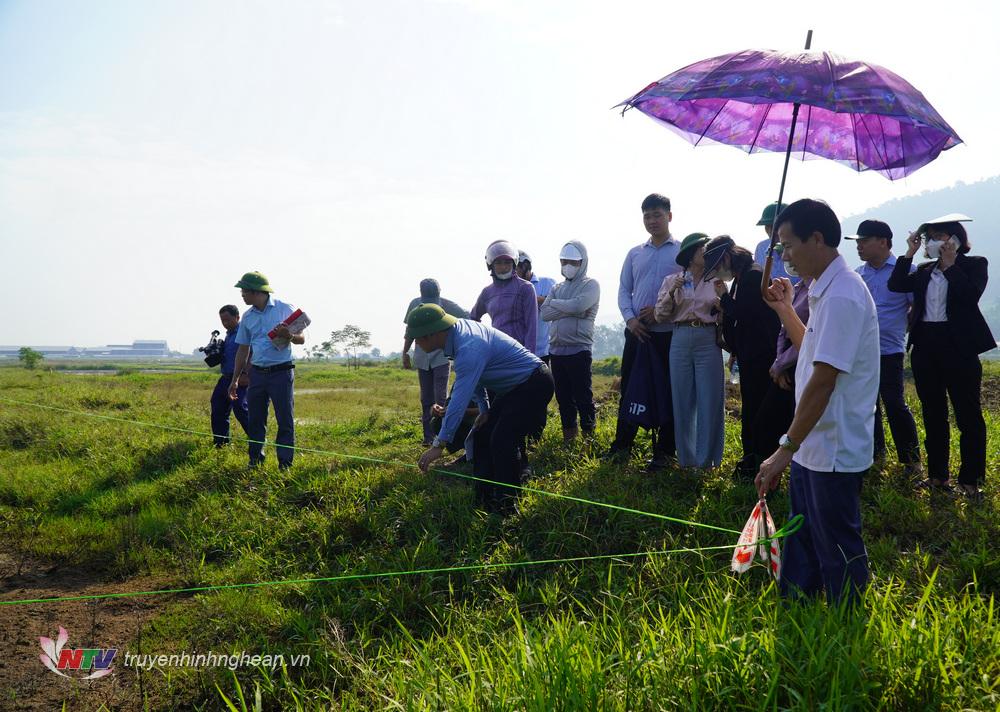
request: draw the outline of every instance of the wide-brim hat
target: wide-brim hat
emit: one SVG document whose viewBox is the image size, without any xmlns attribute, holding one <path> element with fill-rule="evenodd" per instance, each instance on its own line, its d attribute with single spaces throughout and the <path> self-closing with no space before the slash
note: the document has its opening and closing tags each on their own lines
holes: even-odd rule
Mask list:
<svg viewBox="0 0 1000 712">
<path fill-rule="evenodd" d="M 704 273 L 706 277 L 716 270 L 724 257 L 735 245 L 734 239 L 727 235 L 720 235 L 708 241 L 705 249 L 704 258 Z"/>
<path fill-rule="evenodd" d="M 758 226 L 773 225 L 776 215 L 786 208 L 787 204 L 779 204 L 775 202 L 766 206 L 763 210 L 760 218 L 757 224 Z"/>
<path fill-rule="evenodd" d="M 929 226 L 957 222 L 970 222 L 974 220 L 970 217 L 960 213 L 952 213 L 928 220 L 924 221 L 917 229 L 917 234 L 923 234 Z"/>
<path fill-rule="evenodd" d="M 703 233 L 691 233 L 685 237 L 681 243 L 678 253 L 675 260 L 679 265 L 683 266 L 682 257 L 687 253 L 696 249 L 700 246 L 706 244 L 709 240 L 708 234 Z"/>
<path fill-rule="evenodd" d="M 246 273 L 240 279 L 234 286 L 241 289 L 272 293 L 273 289 L 269 284 L 268 280 L 261 272 L 255 271 Z"/>
<path fill-rule="evenodd" d="M 446 330 L 457 322 L 456 318 L 446 313 L 441 306 L 434 304 L 420 304 L 408 314 L 406 320 L 407 326 L 404 338 L 414 339 Z"/>
</svg>

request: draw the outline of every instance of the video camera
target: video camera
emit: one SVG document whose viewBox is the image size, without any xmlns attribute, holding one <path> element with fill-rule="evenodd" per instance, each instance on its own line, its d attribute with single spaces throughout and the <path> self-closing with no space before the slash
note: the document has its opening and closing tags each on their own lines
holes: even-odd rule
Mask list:
<svg viewBox="0 0 1000 712">
<path fill-rule="evenodd" d="M 209 343 L 205 346 L 199 347 L 198 351 L 205 353 L 204 361 L 209 367 L 213 367 L 222 364 L 224 347 L 224 341 L 218 338 L 220 331 L 213 329 Z"/>
</svg>

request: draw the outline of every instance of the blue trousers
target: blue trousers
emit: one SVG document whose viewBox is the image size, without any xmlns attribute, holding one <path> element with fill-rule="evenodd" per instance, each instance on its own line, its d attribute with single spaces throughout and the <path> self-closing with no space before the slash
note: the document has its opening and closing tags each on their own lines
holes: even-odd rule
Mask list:
<svg viewBox="0 0 1000 712">
<path fill-rule="evenodd" d="M 678 464 L 685 467 L 712 467 L 721 464 L 724 440 L 724 374 L 721 350 L 716 343 L 715 328 L 677 325 L 674 330 L 669 353 L 673 417 Z"/>
<path fill-rule="evenodd" d="M 421 411 L 424 443 L 429 444 L 433 439 L 435 434 L 431 426 L 432 415 L 431 410 L 432 406 L 436 404 L 444 406 L 447 400 L 450 369 L 450 362 L 444 364 L 431 369 L 417 369 L 420 388 Z"/>
<path fill-rule="evenodd" d="M 249 420 L 247 400 L 247 387 L 239 387 L 237 391 L 237 399 L 234 401 L 229 398 L 228 390 L 233 376 L 223 374 L 219 379 L 213 391 L 211 399 L 211 425 L 216 447 L 220 447 L 230 442 L 230 412 L 233 413 L 245 432 L 249 433 Z"/>
<path fill-rule="evenodd" d="M 254 466 L 263 463 L 264 458 L 262 441 L 266 439 L 267 430 L 268 404 L 273 404 L 277 423 L 277 456 L 279 467 L 284 468 L 292 465 L 294 450 L 294 398 L 293 392 L 294 378 L 294 370 L 288 370 L 266 373 L 255 367 L 252 371 L 250 384 L 247 395 L 249 418 L 248 436 L 251 440 L 248 448 L 250 465 Z"/>
<path fill-rule="evenodd" d="M 818 472 L 810 470 L 793 461 L 789 486 L 790 504 L 789 518 L 800 513 L 805 517 L 801 529 L 784 540 L 780 589 L 783 596 L 803 595 L 815 596 L 825 589 L 828 604 L 839 604 L 843 598 L 851 605 L 858 603 L 867 583 L 869 574 L 868 557 L 862 536 L 860 506 L 860 495 L 864 473 Z"/>
</svg>

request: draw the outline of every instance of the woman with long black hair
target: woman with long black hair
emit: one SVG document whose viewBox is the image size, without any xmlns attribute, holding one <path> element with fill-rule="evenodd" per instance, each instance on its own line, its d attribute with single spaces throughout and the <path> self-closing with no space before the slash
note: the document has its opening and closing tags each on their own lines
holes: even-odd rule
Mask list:
<svg viewBox="0 0 1000 712">
<path fill-rule="evenodd" d="M 948 215 L 925 223 L 909 235 L 907 255 L 898 259 L 888 282 L 891 292 L 913 292 L 914 300 L 910 316 L 911 365 L 917 392 L 922 408 L 927 456 L 927 479 L 920 485 L 927 488 L 950 490 L 952 486 L 949 465 L 950 437 L 948 402 L 950 398 L 960 435 L 961 463 L 958 474 L 958 493 L 975 500 L 982 499 L 981 485 L 985 479 L 986 457 L 986 430 L 980 398 L 983 371 L 978 355 L 997 346 L 978 304 L 988 282 L 988 261 L 983 257 L 969 256 L 971 247 L 963 221 L 970 220 L 964 216 Z M 929 260 L 910 273 L 912 261 L 922 242 Z"/>
<path fill-rule="evenodd" d="M 734 473 L 735 479 L 753 481 L 762 461 L 771 455 L 777 447 L 778 432 L 772 443 L 755 432 L 754 423 L 772 381 L 770 369 L 775 359 L 777 337 L 781 324 L 774 310 L 765 304 L 761 291 L 763 272 L 749 251 L 739 246 L 728 235 L 721 235 L 711 240 L 705 247 L 705 279 L 713 282 L 722 314 L 724 339 L 737 361 L 740 377 L 741 407 L 741 438 L 743 453 Z"/>
</svg>

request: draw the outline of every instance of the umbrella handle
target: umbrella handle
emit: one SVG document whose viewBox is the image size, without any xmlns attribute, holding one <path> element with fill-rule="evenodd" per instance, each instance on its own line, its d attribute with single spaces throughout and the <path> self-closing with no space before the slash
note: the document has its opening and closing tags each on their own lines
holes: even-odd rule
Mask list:
<svg viewBox="0 0 1000 712">
<path fill-rule="evenodd" d="M 773 264 L 773 250 L 774 244 L 773 241 L 768 250 L 767 255 L 763 269 L 763 274 L 761 282 L 761 296 L 766 300 L 768 299 L 767 290 L 770 284 Z"/>
<path fill-rule="evenodd" d="M 797 120 L 800 107 L 800 103 L 794 103 L 785 158 L 778 199 L 776 208 L 780 207 L 783 197 Z M 769 248 L 763 271 L 763 275 L 761 283 L 761 292 L 762 298 L 767 299 L 767 289 L 770 284 L 773 264 L 773 253 L 777 238 L 777 233 L 774 228 L 778 215 L 778 209 L 775 209 Z M 805 44 L 805 50 L 810 50 L 813 31 L 809 29 Z"/>
</svg>

